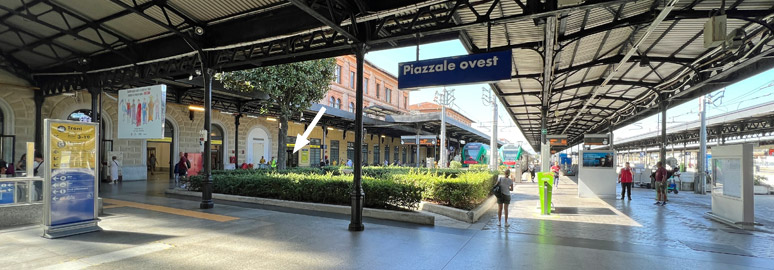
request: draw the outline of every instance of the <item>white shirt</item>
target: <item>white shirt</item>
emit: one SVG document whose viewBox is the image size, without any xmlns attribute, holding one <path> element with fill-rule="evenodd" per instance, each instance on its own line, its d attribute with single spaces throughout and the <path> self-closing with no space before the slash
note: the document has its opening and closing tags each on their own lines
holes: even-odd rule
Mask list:
<svg viewBox="0 0 774 270">
<path fill-rule="evenodd" d="M 111 160 L 110 165 L 109 163 L 110 170 L 111 180 L 118 180 L 119 170 L 120 165 L 119 164 L 117 161 L 118 160 Z"/>
</svg>

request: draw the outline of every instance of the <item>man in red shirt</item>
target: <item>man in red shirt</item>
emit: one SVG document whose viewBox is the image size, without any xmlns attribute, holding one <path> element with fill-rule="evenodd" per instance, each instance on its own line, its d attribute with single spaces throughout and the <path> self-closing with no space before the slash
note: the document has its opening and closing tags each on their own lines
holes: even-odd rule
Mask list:
<svg viewBox="0 0 774 270">
<path fill-rule="evenodd" d="M 626 162 L 624 168 L 620 170 L 619 179 L 619 183 L 621 183 L 622 191 L 621 196 L 621 200 L 624 200 L 624 197 L 628 190 L 628 199 L 631 200 L 631 190 L 633 182 L 632 172 L 630 167 L 629 162 Z"/>
<path fill-rule="evenodd" d="M 654 205 L 662 205 L 662 206 L 666 205 L 667 198 L 666 197 L 667 176 L 668 172 L 663 166 L 661 162 L 657 162 L 657 169 L 655 175 L 655 185 L 657 193 L 657 201 Z"/>
<path fill-rule="evenodd" d="M 551 167 L 551 170 L 554 174 L 554 183 L 553 187 L 556 188 L 558 187 L 559 177 L 559 173 L 560 169 L 559 162 L 555 162 L 554 164 L 555 165 Z"/>
</svg>

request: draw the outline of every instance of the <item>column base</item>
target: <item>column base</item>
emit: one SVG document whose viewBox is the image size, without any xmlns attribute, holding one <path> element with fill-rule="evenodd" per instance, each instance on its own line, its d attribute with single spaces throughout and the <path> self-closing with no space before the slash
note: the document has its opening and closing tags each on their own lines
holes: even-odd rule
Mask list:
<svg viewBox="0 0 774 270">
<path fill-rule="evenodd" d="M 349 226 L 348 230 L 351 231 L 364 231 L 364 224 L 361 223 L 359 224 L 350 223 Z"/>
<path fill-rule="evenodd" d="M 202 201 L 200 204 L 200 209 L 210 209 L 214 208 L 214 204 L 213 201 L 209 200 L 207 201 Z"/>
</svg>

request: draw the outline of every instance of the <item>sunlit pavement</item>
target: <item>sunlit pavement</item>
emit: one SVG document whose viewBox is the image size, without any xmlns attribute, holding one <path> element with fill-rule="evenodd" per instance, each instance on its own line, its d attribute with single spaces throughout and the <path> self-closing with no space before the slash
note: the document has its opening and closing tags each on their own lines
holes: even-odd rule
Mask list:
<svg viewBox="0 0 774 270">
<path fill-rule="evenodd" d="M 493 209 L 478 223 L 465 230 L 440 226 L 431 227 L 367 219 L 365 232 L 348 232 L 349 216 L 215 201 L 216 208 L 204 211 L 198 209 L 198 200 L 180 197 L 165 197 L 162 191 L 171 185 L 164 179 L 104 186 L 101 193 L 107 208 L 100 224 L 105 231 L 53 240 L 42 239 L 40 227 L 30 226 L 0 231 L 0 269 L 27 269 L 44 267 L 74 269 L 91 267 L 98 269 L 574 269 L 737 269 L 774 268 L 774 238 L 771 217 L 774 200 L 771 196 L 756 196 L 757 220 L 765 225 L 753 232 L 735 230 L 704 218 L 703 213 L 709 210 L 709 197 L 686 192 L 670 196 L 670 204 L 664 207 L 653 206 L 653 190 L 634 189 L 633 201 L 586 199 L 576 198 L 577 188 L 570 178 L 563 178 L 555 197 L 558 214 L 543 218 L 536 213 L 537 188 L 532 184 L 518 184 L 513 194 L 511 228 L 497 227 Z"/>
</svg>

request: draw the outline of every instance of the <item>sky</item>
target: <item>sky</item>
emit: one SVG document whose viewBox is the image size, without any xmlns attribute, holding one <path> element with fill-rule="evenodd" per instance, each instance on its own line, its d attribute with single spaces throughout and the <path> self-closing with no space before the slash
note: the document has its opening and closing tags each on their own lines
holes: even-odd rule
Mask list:
<svg viewBox="0 0 774 270">
<path fill-rule="evenodd" d="M 768 102 L 774 102 L 774 68 L 724 88 L 718 89 L 710 94 L 714 103 L 707 106 L 707 118 L 717 115 Z M 482 103 L 482 89 L 491 90 L 487 83 L 447 87 L 454 90 L 455 101 L 452 108 L 475 121 L 473 127 L 491 136 L 491 127 L 493 115 L 491 107 Z M 397 77 L 398 72 L 398 63 L 416 61 L 416 46 L 370 52 L 366 54 L 366 59 L 373 64 L 391 73 Z M 459 40 L 452 40 L 443 42 L 421 45 L 419 49 L 419 56 L 420 60 L 468 54 Z M 504 138 L 513 143 L 524 142 L 522 145 L 530 152 L 535 152 L 515 125 L 507 111 L 498 100 L 498 138 Z M 699 102 L 697 98 L 667 110 L 667 126 L 679 125 L 689 122 L 699 121 Z M 614 140 L 629 138 L 653 131 L 658 131 L 660 127 L 660 115 L 654 115 L 614 130 Z M 441 91 L 443 87 L 432 87 L 410 92 L 410 104 L 415 104 L 423 102 L 432 102 L 436 91 Z"/>
<path fill-rule="evenodd" d="M 459 85 L 448 87 L 446 89 L 455 89 L 453 93 L 455 100 L 451 108 L 461 113 L 474 121 L 472 126 L 486 134 L 492 136 L 493 111 L 491 105 L 484 105 L 482 88 L 491 93 L 491 89 L 488 84 L 481 83 L 479 84 Z M 398 63 L 416 61 L 416 46 L 370 52 L 366 54 L 366 60 L 398 77 Z M 421 60 L 469 54 L 458 40 L 447 41 L 422 45 L 419 48 L 419 59 Z M 498 99 L 498 138 L 507 140 L 513 143 L 524 142 L 523 144 L 528 151 L 534 152 L 512 120 L 512 119 Z M 429 87 L 410 92 L 409 104 L 415 104 L 423 102 L 433 102 L 436 91 L 442 91 L 443 87 Z"/>
</svg>

